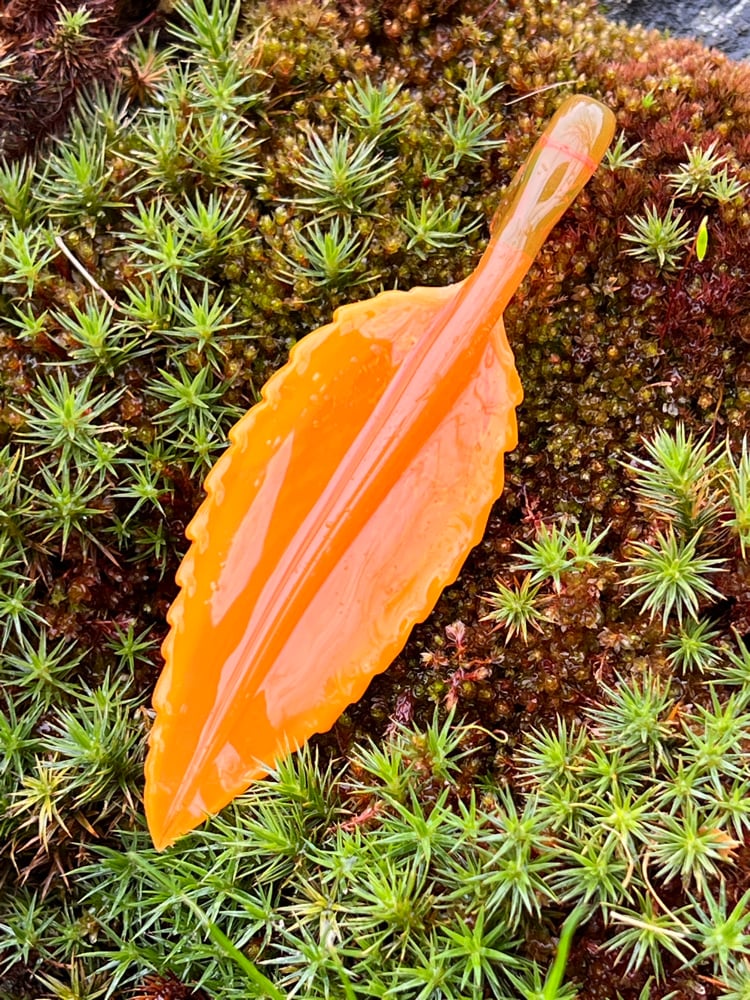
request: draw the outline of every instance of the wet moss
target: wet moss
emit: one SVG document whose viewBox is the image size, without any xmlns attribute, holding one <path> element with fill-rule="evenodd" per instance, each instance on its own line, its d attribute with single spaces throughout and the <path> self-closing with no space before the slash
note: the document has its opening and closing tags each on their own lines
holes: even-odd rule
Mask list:
<svg viewBox="0 0 750 1000">
<path fill-rule="evenodd" d="M 95 210 L 60 201 L 45 175 L 45 162 L 62 147 L 47 146 L 33 170 L 27 211 L 6 181 L 0 198 L 5 228 L 0 339 L 0 555 L 18 560 L 1 580 L 11 590 L 20 571 L 50 642 L 71 641 L 83 654 L 74 683 L 96 687 L 108 673 L 132 674 L 132 689 L 145 704 L 160 666 L 158 651 L 187 523 L 201 499 L 201 482 L 237 412 L 250 405 L 295 341 L 328 320 L 336 305 L 386 288 L 459 281 L 476 265 L 502 191 L 565 93 L 586 92 L 611 105 L 629 144 L 641 143 L 637 167 L 600 170 L 550 238 L 505 317 L 526 395 L 519 413 L 519 446 L 506 460 L 507 484 L 492 513 L 484 540 L 391 668 L 316 746 L 333 757 L 366 737 L 381 738 L 394 721 L 426 723 L 437 705 L 502 736 L 502 749 L 475 756 L 466 790 L 480 773 L 513 783 L 515 752 L 531 729 L 578 717 L 615 678 L 648 668 L 668 674 L 661 629 L 625 600 L 619 573 L 607 566 L 571 578 L 547 608 L 550 620 L 541 631 L 509 641 L 482 619 L 496 579 L 511 580 L 517 546 L 563 514 L 609 529 L 604 551 L 622 561 L 632 541 L 649 537 L 658 521 L 637 505 L 624 463 L 656 429 L 683 425 L 739 446 L 748 428 L 750 309 L 750 210 L 746 188 L 724 203 L 698 196 L 676 199 L 668 178 L 685 160 L 685 146 L 714 147 L 738 182 L 750 183 L 750 69 L 695 45 L 609 24 L 590 3 L 533 0 L 486 3 L 407 0 L 327 3 L 293 2 L 244 3 L 232 59 L 243 77 L 222 92 L 254 169 L 243 177 L 235 160 L 211 173 L 207 136 L 218 98 L 199 75 L 205 68 L 184 38 L 185 18 L 164 19 L 152 51 L 134 49 L 121 73 L 120 108 L 128 104 L 112 135 L 95 126 L 106 164 L 105 204 Z M 365 248 L 354 288 L 331 288 L 288 266 L 304 259 L 297 236 L 312 222 L 327 223 L 304 183 L 313 134 L 325 147 L 346 130 L 352 151 L 366 140 L 352 112 L 351 81 L 367 79 L 399 90 L 400 125 L 368 154 L 372 163 L 392 164 L 392 174 L 366 211 L 350 213 L 352 230 Z M 92 379 L 92 395 L 117 390 L 117 399 L 101 414 L 95 438 L 114 449 L 109 460 L 86 443 L 77 459 L 90 492 L 68 532 L 48 513 L 54 496 L 43 472 L 63 454 L 33 436 L 34 401 L 48 372 Z M 98 800 L 82 812 L 72 795 L 57 802 L 58 821 L 38 838 L 8 805 L 3 815 L 8 885 L 16 863 L 29 883 L 45 888 L 56 871 L 70 871 L 89 855 L 90 842 L 141 821 L 131 810 L 104 811 Z M 675 199 L 694 237 L 702 218 L 708 218 L 709 250 L 701 261 L 691 245 L 672 272 L 627 255 L 623 235 L 647 204 L 663 212 Z M 158 371 L 178 372 L 180 364 L 191 378 L 208 369 L 218 415 L 206 437 L 186 446 L 181 425 L 169 419 Z M 123 353 L 108 369 L 74 353 L 81 345 L 62 321 L 106 294 L 116 303 Z M 462 221 L 483 220 L 452 249 L 410 250 L 406 207 L 426 196 L 463 212 Z M 490 126 L 480 155 L 455 162 L 451 134 L 472 72 L 501 89 L 478 115 Z M 207 277 L 233 307 L 210 350 L 174 330 L 177 304 L 201 296 Z M 197 196 L 237 210 L 236 234 L 209 255 L 184 217 L 185 204 Z M 735 540 L 720 587 L 727 600 L 720 626 L 725 637 L 750 629 L 748 571 Z M 176 285 L 142 219 L 150 204 L 189 235 Z M 576 969 L 591 998 L 614 996 L 607 964 L 595 948 L 605 931 L 592 925 Z M 8 246 L 14 226 L 42 239 L 38 253 L 49 257 L 29 286 Z M 103 22 L 81 29 L 87 65 L 68 78 L 59 103 L 68 110 L 97 66 L 91 47 Z M 22 658 L 41 633 L 32 623 L 21 638 L 11 629 L 4 655 Z M 129 628 L 146 644 L 128 668 L 121 637 Z M 39 742 L 52 716 L 40 713 L 32 758 L 55 763 Z M 156 299 L 154 316 L 128 303 L 126 287 Z M 51 241 L 58 235 L 95 285 Z M 697 682 L 686 684 L 685 699 L 705 699 Z M 24 695 L 13 679 L 6 688 L 10 702 Z M 150 493 L 136 476 L 145 467 L 152 477 Z M 157 134 L 159 115 L 179 128 Z M 8 782 L 11 797 L 30 770 Z M 160 65 L 166 40 L 176 46 Z M 146 732 L 147 717 L 132 720 Z"/>
</svg>

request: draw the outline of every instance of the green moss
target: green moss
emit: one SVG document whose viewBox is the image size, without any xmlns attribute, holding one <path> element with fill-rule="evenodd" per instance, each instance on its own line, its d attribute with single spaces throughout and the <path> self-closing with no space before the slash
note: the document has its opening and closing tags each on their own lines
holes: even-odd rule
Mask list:
<svg viewBox="0 0 750 1000">
<path fill-rule="evenodd" d="M 268 831 L 244 803 L 155 865 L 283 988 L 356 996 L 393 990 L 424 997 L 515 990 L 479 952 L 501 950 L 531 992 L 554 951 L 554 931 L 575 902 L 553 849 L 592 879 L 612 809 L 632 813 L 641 791 L 619 799 L 608 775 L 642 765 L 665 797 L 670 780 L 683 798 L 649 804 L 640 840 L 617 832 L 572 968 L 585 997 L 636 997 L 652 969 L 688 992 L 692 975 L 742 976 L 741 963 L 711 957 L 682 973 L 667 939 L 685 956 L 705 949 L 706 921 L 723 919 L 716 873 L 726 878 L 726 907 L 740 899 L 747 860 L 728 843 L 745 835 L 746 656 L 734 637 L 750 631 L 746 561 L 748 329 L 750 71 L 696 45 L 610 25 L 588 3 L 536 0 L 508 2 L 244 3 L 233 41 L 232 10 L 197 2 L 179 5 L 154 39 L 135 39 L 116 86 L 85 92 L 106 20 L 75 16 L 75 72 L 61 108 L 79 100 L 65 135 L 33 158 L 0 164 L 0 590 L 2 681 L 0 793 L 3 989 L 17 998 L 70 980 L 81 997 L 160 973 L 151 990 L 182 997 L 170 971 L 218 996 L 248 995 L 240 970 L 202 939 L 206 924 L 189 905 L 177 910 L 134 859 L 146 850 L 138 801 L 147 709 L 187 522 L 201 499 L 201 480 L 223 446 L 227 430 L 304 334 L 327 321 L 337 304 L 387 288 L 460 281 L 478 261 L 499 196 L 562 96 L 574 89 L 600 97 L 615 110 L 624 140 L 553 233 L 505 317 L 525 390 L 517 450 L 506 459 L 507 481 L 483 541 L 394 664 L 317 744 L 320 756 L 289 764 L 288 782 L 305 779 L 313 810 L 284 816 L 290 788 L 263 785 L 248 801 L 268 820 Z M 703 589 L 670 640 L 658 625 L 670 607 L 643 594 L 626 606 L 623 577 L 648 571 L 640 563 L 669 531 L 670 514 L 630 487 L 650 452 L 642 442 L 681 426 L 731 446 L 716 468 L 719 510 L 695 544 L 695 559 L 723 560 L 713 579 L 722 601 Z M 486 594 L 539 567 L 513 566 L 561 521 L 606 532 L 597 551 L 611 561 L 560 570 L 556 586 L 539 578 L 540 629 L 492 630 Z M 647 254 L 629 255 L 627 216 L 665 215 L 673 202 L 687 231 L 671 271 Z M 562 785 L 551 799 L 538 771 L 544 740 L 558 740 L 580 779 L 573 789 L 592 829 L 549 818 L 569 810 Z M 669 730 L 661 750 L 648 737 L 619 746 L 625 693 L 660 704 L 655 731 Z M 517 806 L 539 836 L 520 869 L 494 844 Z M 456 738 L 445 774 L 413 768 L 415 744 Z M 422 723 L 422 737 L 401 734 L 381 751 L 354 749 L 364 738 L 383 739 L 396 720 Z M 675 870 L 675 842 L 694 826 L 698 868 Z M 667 910 L 650 913 L 650 930 L 632 930 L 656 880 Z M 423 730 L 436 708 L 457 711 L 469 728 Z M 603 950 L 614 942 L 636 973 L 626 986 Z M 403 846 L 424 825 L 435 833 L 429 859 Z M 699 149 L 727 180 L 693 182 Z M 266 872 L 261 891 L 242 874 L 243 851 Z M 463 845 L 468 881 L 444 852 L 450 838 Z M 714 651 L 684 653 L 706 621 Z M 630 891 L 615 899 L 605 887 L 625 865 Z M 712 771 L 703 744 L 719 729 L 732 735 L 732 747 L 714 742 Z M 496 909 L 486 910 L 480 874 L 496 881 Z M 446 988 L 429 978 L 430 955 L 445 965 Z M 337 919 L 341 925 L 341 960 L 326 943 Z M 705 257 L 692 247 L 704 217 L 708 239 Z M 58 94 L 59 76 L 47 75 L 37 95 Z M 644 840 L 653 845 L 654 871 L 642 869 Z M 387 894 L 392 915 L 371 923 Z M 343 754 L 343 779 L 326 768 Z M 51 12 L 56 58 L 63 38 Z M 342 858 L 357 872 L 349 887 Z M 583 743 L 568 746 L 573 724 Z"/>
</svg>

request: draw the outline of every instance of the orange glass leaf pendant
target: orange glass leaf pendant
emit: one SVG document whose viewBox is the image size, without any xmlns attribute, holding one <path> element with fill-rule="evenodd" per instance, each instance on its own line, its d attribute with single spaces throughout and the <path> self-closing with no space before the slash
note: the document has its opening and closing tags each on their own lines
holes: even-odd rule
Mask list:
<svg viewBox="0 0 750 1000">
<path fill-rule="evenodd" d="M 472 276 L 450 287 L 390 291 L 337 310 L 331 323 L 305 337 L 292 351 L 289 362 L 264 386 L 263 397 L 230 431 L 231 445 L 206 478 L 206 498 L 186 531 L 192 543 L 176 577 L 181 590 L 168 615 L 171 628 L 163 647 L 165 666 L 153 697 L 156 712 L 146 769 L 145 811 L 155 845 L 161 849 L 214 813 L 315 732 L 328 730 L 346 706 L 360 697 L 373 676 L 386 668 L 403 646 L 413 625 L 425 618 L 483 533 L 490 508 L 503 489 L 503 456 L 518 441 L 514 412 L 523 395 L 502 323 L 502 313 L 548 233 L 594 171 L 614 134 L 612 112 L 590 98 L 574 97 L 558 111 L 513 182 L 493 222 L 491 241 Z"/>
</svg>

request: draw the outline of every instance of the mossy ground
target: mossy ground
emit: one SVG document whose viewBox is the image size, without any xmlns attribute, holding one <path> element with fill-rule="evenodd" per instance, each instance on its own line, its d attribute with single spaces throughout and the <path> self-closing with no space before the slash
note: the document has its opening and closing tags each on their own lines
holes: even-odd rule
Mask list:
<svg viewBox="0 0 750 1000">
<path fill-rule="evenodd" d="M 150 13 L 98 4 L 26 5 L 14 1 L 21 32 L 2 121 L 9 158 L 0 178 L 3 237 L 0 261 L 0 590 L 3 687 L 0 944 L 6 963 L 2 988 L 9 997 L 95 996 L 112 985 L 174 1000 L 193 992 L 168 978 L 171 970 L 194 984 L 213 961 L 207 995 L 237 997 L 247 990 L 200 942 L 202 924 L 177 901 L 186 895 L 210 911 L 188 866 L 219 871 L 240 822 L 257 865 L 266 864 L 271 918 L 242 923 L 242 905 L 226 886 L 227 932 L 288 989 L 301 962 L 288 938 L 272 939 L 278 907 L 308 928 L 300 900 L 333 856 L 329 836 L 376 830 L 356 856 L 374 867 L 412 793 L 383 792 L 383 770 L 364 767 L 358 745 L 369 737 L 388 746 L 396 723 L 426 727 L 436 712 L 480 729 L 458 730 L 466 756 L 444 776 L 419 741 L 396 735 L 418 806 L 428 808 L 450 787 L 444 823 L 480 788 L 484 823 L 509 826 L 497 788 L 529 789 L 522 753 L 534 730 L 557 731 L 558 717 L 602 731 L 586 712 L 610 703 L 618 683 L 657 683 L 666 694 L 660 723 L 686 728 L 660 735 L 672 768 L 698 725 L 690 713 L 711 705 L 704 675 L 673 671 L 661 623 L 628 603 L 623 562 L 670 520 L 639 503 L 627 465 L 656 431 L 683 425 L 740 455 L 750 397 L 750 213 L 746 189 L 718 199 L 705 188 L 678 197 L 670 179 L 686 161 L 686 147 L 714 148 L 732 179 L 750 183 L 750 70 L 700 46 L 610 25 L 586 2 L 246 2 L 234 30 L 227 14 L 186 19 L 185 8 L 147 20 L 138 42 L 131 26 Z M 505 317 L 525 391 L 517 450 L 506 458 L 507 483 L 481 544 L 394 664 L 316 745 L 321 761 L 354 762 L 341 782 L 325 777 L 325 764 L 306 764 L 323 789 L 299 836 L 277 869 L 252 824 L 253 808 L 277 809 L 261 796 L 171 856 L 174 897 L 143 874 L 119 878 L 130 847 L 149 857 L 138 803 L 149 703 L 186 522 L 201 499 L 201 480 L 223 446 L 226 432 L 299 337 L 327 321 L 336 305 L 386 288 L 454 282 L 472 271 L 503 189 L 565 93 L 588 92 L 611 106 L 633 152 L 630 163 L 603 165 L 549 240 Z M 545 583 L 545 623 L 509 640 L 486 619 L 488 593 L 515 580 L 519 549 L 564 515 L 607 532 L 598 552 L 613 559 L 567 575 L 559 593 Z M 651 995 L 748 997 L 747 977 L 734 994 L 716 984 L 729 975 L 708 958 L 691 967 L 659 946 L 628 976 L 606 948 L 616 929 L 596 898 L 568 967 L 582 998 L 636 998 L 647 983 L 654 956 L 664 951 L 663 978 Z M 711 581 L 722 597 L 699 605 L 717 633 L 713 645 L 737 656 L 737 639 L 750 633 L 749 573 L 726 495 L 715 534 L 702 540 L 724 564 Z M 531 895 L 506 914 L 515 956 L 546 966 L 569 901 L 532 883 Z M 648 206 L 665 215 L 673 201 L 688 229 L 670 267 L 627 253 L 633 222 Z M 316 189 L 310 161 L 344 135 L 367 167 L 342 205 Z M 24 89 L 36 95 L 29 122 L 54 90 L 56 113 L 82 99 L 62 136 L 25 160 L 9 157 L 36 145 L 38 135 L 16 135 Z M 431 916 L 413 932 L 419 944 L 466 918 L 475 929 L 478 909 L 452 895 L 462 875 L 430 875 L 445 922 Z M 742 821 L 704 893 L 713 896 L 724 878 L 730 905 L 741 898 L 750 878 Z M 353 80 L 393 94 L 392 120 L 377 129 L 358 111 Z M 704 890 L 688 876 L 656 883 L 664 906 L 677 913 Z M 361 977 L 348 987 L 334 967 L 326 986 L 296 978 L 303 995 L 366 995 Z M 655 788 L 670 781 L 645 736 L 634 755 Z M 106 27 L 117 85 L 91 92 Z M 728 767 L 746 769 L 749 728 L 743 723 Z M 466 102 L 472 79 L 498 89 L 472 112 Z M 310 240 L 333 233 L 338 252 L 314 261 Z M 480 835 L 466 857 L 492 869 L 492 852 Z M 482 976 L 454 995 L 502 995 Z M 696 777 L 700 800 L 726 787 L 720 778 Z M 400 983 L 402 996 L 450 996 L 449 985 L 428 992 Z M 555 869 L 539 817 L 537 855 Z M 709 237 L 705 255 L 693 244 L 705 216 Z M 652 815 L 645 845 L 667 836 Z M 192 955 L 174 952 L 182 921 Z M 458 136 L 462 108 L 479 131 Z M 423 198 L 438 217 L 418 229 Z M 149 939 L 151 904 L 166 914 Z M 730 964 L 742 974 L 745 937 Z M 380 973 L 394 956 L 381 942 Z M 637 901 L 650 901 L 647 871 Z M 570 758 L 586 772 L 581 746 Z"/>
</svg>

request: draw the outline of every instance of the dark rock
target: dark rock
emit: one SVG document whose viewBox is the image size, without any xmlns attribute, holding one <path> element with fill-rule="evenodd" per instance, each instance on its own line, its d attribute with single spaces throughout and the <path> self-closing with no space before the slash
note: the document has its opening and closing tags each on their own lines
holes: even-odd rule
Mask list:
<svg viewBox="0 0 750 1000">
<path fill-rule="evenodd" d="M 617 20 L 623 19 L 630 24 L 640 23 L 646 26 L 667 30 L 673 35 L 694 37 L 708 45 L 717 47 L 738 60 L 750 57 L 750 0 L 739 0 L 733 3 L 723 3 L 718 0 L 628 0 L 603 0 L 602 5 L 607 15 Z"/>
</svg>

